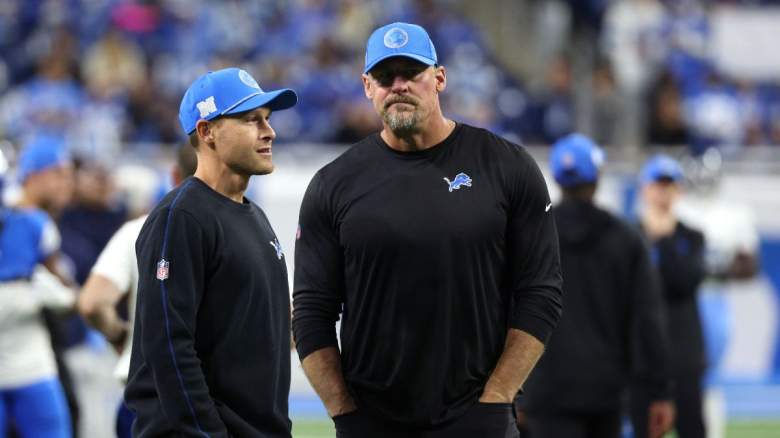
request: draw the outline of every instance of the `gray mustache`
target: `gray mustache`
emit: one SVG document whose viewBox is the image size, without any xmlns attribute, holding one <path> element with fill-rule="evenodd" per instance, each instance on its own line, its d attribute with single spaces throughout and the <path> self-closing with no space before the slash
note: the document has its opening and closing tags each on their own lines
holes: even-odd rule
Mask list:
<svg viewBox="0 0 780 438">
<path fill-rule="evenodd" d="M 385 103 L 384 108 L 387 109 L 392 105 L 396 103 L 401 103 L 410 104 L 416 106 L 417 104 L 416 100 L 409 98 L 395 98 Z"/>
</svg>

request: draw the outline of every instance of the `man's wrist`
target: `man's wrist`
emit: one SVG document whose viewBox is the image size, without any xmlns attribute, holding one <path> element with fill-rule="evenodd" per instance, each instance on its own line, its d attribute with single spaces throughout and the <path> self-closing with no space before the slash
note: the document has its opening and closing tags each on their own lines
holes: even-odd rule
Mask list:
<svg viewBox="0 0 780 438">
<path fill-rule="evenodd" d="M 127 323 L 120 322 L 111 326 L 110 330 L 107 331 L 104 335 L 109 343 L 116 345 L 120 345 L 124 343 L 129 333 L 129 327 Z"/>
<path fill-rule="evenodd" d="M 329 403 L 330 406 L 326 406 L 328 414 L 331 418 L 349 413 L 357 410 L 357 406 L 351 396 L 347 395 L 346 396 L 340 397 L 336 403 Z"/>
<path fill-rule="evenodd" d="M 508 395 L 507 393 L 500 391 L 486 388 L 483 392 L 479 399 L 479 402 L 484 403 L 512 403 L 515 395 Z"/>
</svg>

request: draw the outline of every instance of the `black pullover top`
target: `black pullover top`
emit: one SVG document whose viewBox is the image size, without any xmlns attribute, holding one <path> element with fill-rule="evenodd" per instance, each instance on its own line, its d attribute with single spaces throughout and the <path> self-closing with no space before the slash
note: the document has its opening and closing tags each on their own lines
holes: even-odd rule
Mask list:
<svg viewBox="0 0 780 438">
<path fill-rule="evenodd" d="M 704 259 L 705 241 L 702 233 L 679 222 L 673 233 L 652 243 L 651 252 L 653 261 L 661 275 L 661 282 L 668 315 L 668 328 L 671 343 L 670 370 L 674 378 L 694 378 L 704 372 L 706 365 L 706 353 L 701 319 L 696 298 L 699 286 L 704 278 L 706 269 Z"/>
<path fill-rule="evenodd" d="M 648 249 L 640 233 L 630 225 L 589 202 L 565 200 L 553 209 L 560 236 L 561 260 L 566 287 L 566 310 L 540 361 L 526 383 L 523 404 L 529 412 L 601 412 L 620 408 L 621 397 L 631 381 L 646 390 L 652 399 L 669 399 L 668 337 L 665 328 L 665 316 L 658 276 L 651 263 Z"/>
<path fill-rule="evenodd" d="M 426 150 L 406 153 L 393 150 L 376 134 L 365 139 L 314 175 L 303 200 L 296 251 L 293 328 L 299 354 L 302 359 L 314 351 L 337 344 L 334 326 L 341 312 L 341 354 L 344 377 L 359 409 L 394 423 L 424 428 L 456 418 L 477 401 L 503 350 L 508 328 L 521 329 L 546 342 L 561 313 L 562 298 L 557 236 L 545 182 L 535 162 L 524 149 L 485 130 L 459 124 L 443 142 Z"/>
<path fill-rule="evenodd" d="M 245 199 L 240 205 L 215 191 L 192 176 L 166 196 L 147 218 L 136 243 L 139 277 L 135 331 L 128 384 L 125 393 L 127 404 L 138 415 L 133 427 L 133 437 L 190 436 L 207 437 L 290 437 L 291 424 L 288 418 L 288 400 L 290 381 L 289 293 L 284 256 L 268 220 L 258 206 Z"/>
</svg>

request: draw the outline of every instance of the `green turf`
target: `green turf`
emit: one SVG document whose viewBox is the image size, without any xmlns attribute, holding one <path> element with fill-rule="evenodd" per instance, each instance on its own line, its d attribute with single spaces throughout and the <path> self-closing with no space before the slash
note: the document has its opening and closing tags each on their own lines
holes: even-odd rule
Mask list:
<svg viewBox="0 0 780 438">
<path fill-rule="evenodd" d="M 769 421 L 735 421 L 729 423 L 727 427 L 726 438 L 776 438 L 780 437 L 780 421 L 773 422 Z M 293 421 L 293 438 L 330 438 L 335 437 L 335 431 L 331 421 L 327 420 L 311 419 L 302 419 Z"/>
<path fill-rule="evenodd" d="M 335 430 L 332 421 L 328 420 L 310 419 L 303 419 L 299 420 L 293 419 L 293 438 L 323 438 L 328 437 L 330 438 L 335 437 Z"/>
<path fill-rule="evenodd" d="M 726 437 L 729 438 L 775 438 L 780 437 L 780 421 L 734 421 L 728 423 Z"/>
</svg>

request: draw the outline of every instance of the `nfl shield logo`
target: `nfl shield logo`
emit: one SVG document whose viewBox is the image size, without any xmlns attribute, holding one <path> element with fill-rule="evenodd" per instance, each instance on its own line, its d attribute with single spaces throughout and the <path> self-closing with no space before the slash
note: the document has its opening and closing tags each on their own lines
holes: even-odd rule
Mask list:
<svg viewBox="0 0 780 438">
<path fill-rule="evenodd" d="M 169 262 L 162 258 L 157 265 L 156 278 L 161 281 L 167 279 L 169 275 Z"/>
</svg>

